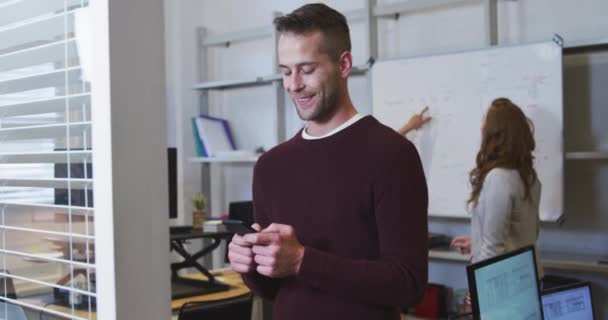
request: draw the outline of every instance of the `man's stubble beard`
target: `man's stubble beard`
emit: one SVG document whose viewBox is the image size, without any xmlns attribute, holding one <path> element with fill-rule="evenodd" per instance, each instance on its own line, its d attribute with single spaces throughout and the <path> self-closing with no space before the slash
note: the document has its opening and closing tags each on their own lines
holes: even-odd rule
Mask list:
<svg viewBox="0 0 608 320">
<path fill-rule="evenodd" d="M 313 113 L 306 117 L 303 115 L 297 105 L 296 99 L 292 95 L 292 100 L 296 108 L 297 113 L 301 120 L 308 121 L 312 121 L 323 122 L 328 119 L 331 118 L 336 111 L 338 106 L 338 98 L 339 84 L 337 79 L 334 80 L 332 85 L 324 87 L 323 94 L 320 98 L 318 105 L 313 112 Z"/>
</svg>

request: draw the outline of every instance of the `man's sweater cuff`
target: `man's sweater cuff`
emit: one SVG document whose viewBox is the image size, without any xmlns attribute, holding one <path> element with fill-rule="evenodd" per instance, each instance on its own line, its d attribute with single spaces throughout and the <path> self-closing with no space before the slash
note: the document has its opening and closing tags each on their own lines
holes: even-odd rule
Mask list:
<svg viewBox="0 0 608 320">
<path fill-rule="evenodd" d="M 327 258 L 326 254 L 319 250 L 310 247 L 306 247 L 304 253 L 299 271 L 297 275 L 298 279 L 303 281 L 315 289 L 320 289 L 325 276 L 327 273 Z"/>
</svg>

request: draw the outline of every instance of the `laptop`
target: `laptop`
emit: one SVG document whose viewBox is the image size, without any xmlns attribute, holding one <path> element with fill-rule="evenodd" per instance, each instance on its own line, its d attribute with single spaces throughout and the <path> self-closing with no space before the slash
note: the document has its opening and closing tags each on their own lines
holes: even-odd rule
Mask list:
<svg viewBox="0 0 608 320">
<path fill-rule="evenodd" d="M 543 320 L 541 299 L 539 287 L 534 246 L 531 245 L 467 266 L 467 272 L 473 317 L 477 320 L 519 320 Z"/>
<path fill-rule="evenodd" d="M 579 282 L 556 287 L 543 291 L 541 297 L 544 315 L 546 320 L 594 320 L 594 313 L 592 301 L 592 296 L 590 283 L 586 282 Z"/>
</svg>

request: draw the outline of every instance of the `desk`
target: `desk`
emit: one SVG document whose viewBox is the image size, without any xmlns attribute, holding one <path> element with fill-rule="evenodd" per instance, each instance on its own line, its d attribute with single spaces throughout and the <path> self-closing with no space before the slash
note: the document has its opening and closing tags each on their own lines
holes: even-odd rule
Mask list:
<svg viewBox="0 0 608 320">
<path fill-rule="evenodd" d="M 191 302 L 201 302 L 199 301 L 209 302 L 235 298 L 249 294 L 250 292 L 249 288 L 244 283 L 241 277 L 238 273 L 228 270 L 211 271 L 215 275 L 216 279 L 230 286 L 230 288 L 225 291 L 212 293 L 203 295 L 172 300 L 171 307 L 174 311 L 180 308 L 184 303 Z M 204 279 L 203 274 L 193 274 L 189 275 L 186 275 L 185 278 L 196 279 Z"/>
<path fill-rule="evenodd" d="M 603 274 L 608 274 L 608 264 L 597 263 L 600 260 L 607 260 L 608 257 L 604 256 L 596 256 L 580 254 L 572 254 L 564 255 L 563 253 L 549 252 L 541 252 L 541 266 L 548 269 L 565 270 L 583 272 L 589 272 Z"/>
<path fill-rule="evenodd" d="M 235 298 L 250 294 L 250 290 L 245 285 L 240 275 L 228 269 L 211 270 L 211 272 L 217 280 L 229 286 L 229 289 L 225 291 L 185 298 L 172 300 L 171 305 L 172 312 L 175 314 L 184 303 L 189 302 L 209 302 Z M 66 314 L 71 314 L 71 309 L 60 305 L 46 305 L 38 300 L 20 299 L 24 302 L 35 305 L 47 308 L 54 311 Z M 89 320 L 89 313 L 85 310 L 76 310 L 75 315 Z M 206 278 L 201 274 L 193 274 L 185 275 L 184 278 L 195 279 L 201 280 Z M 29 319 L 39 319 L 34 316 L 41 314 L 36 310 L 29 310 Z M 54 315 L 45 313 L 45 319 L 66 319 L 58 315 Z M 91 311 L 91 319 L 96 320 L 96 311 Z"/>
</svg>

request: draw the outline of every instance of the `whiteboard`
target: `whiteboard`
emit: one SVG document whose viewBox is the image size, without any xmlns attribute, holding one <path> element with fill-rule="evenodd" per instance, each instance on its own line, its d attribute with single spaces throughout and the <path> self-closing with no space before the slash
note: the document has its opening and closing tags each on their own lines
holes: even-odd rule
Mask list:
<svg viewBox="0 0 608 320">
<path fill-rule="evenodd" d="M 429 114 L 434 119 L 423 128 L 408 134 L 408 138 L 415 144 L 421 157 L 429 190 L 429 214 L 435 216 L 458 217 L 468 217 L 466 202 L 470 195 L 469 172 L 474 166 L 481 139 L 481 127 L 484 115 L 492 100 L 498 97 L 510 98 L 534 122 L 536 146 L 535 157 L 535 167 L 542 185 L 540 212 L 541 220 L 554 221 L 561 217 L 563 210 L 563 129 L 562 48 L 553 42 L 531 44 L 378 62 L 372 69 L 373 114 L 379 121 L 396 130 L 425 106 L 429 106 Z"/>
</svg>

